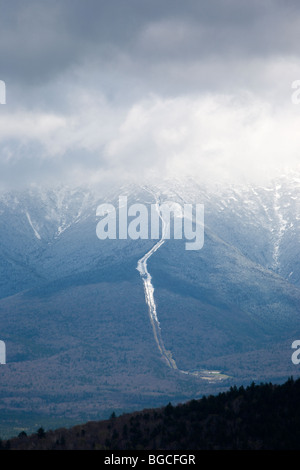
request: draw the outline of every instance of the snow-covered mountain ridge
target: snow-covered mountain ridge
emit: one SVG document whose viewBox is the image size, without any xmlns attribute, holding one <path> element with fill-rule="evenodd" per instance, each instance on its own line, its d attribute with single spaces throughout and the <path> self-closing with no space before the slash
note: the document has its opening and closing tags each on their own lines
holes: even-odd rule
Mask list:
<svg viewBox="0 0 300 470">
<path fill-rule="evenodd" d="M 109 202 L 117 205 L 118 195 L 127 195 L 129 203 L 140 202 L 147 204 L 153 203 L 153 193 L 157 195 L 161 201 L 170 200 L 180 203 L 205 204 L 205 227 L 225 242 L 238 249 L 241 253 L 252 261 L 275 272 L 296 286 L 300 286 L 300 243 L 300 177 L 296 174 L 275 179 L 269 186 L 239 186 L 208 188 L 192 179 L 181 181 L 177 180 L 160 182 L 151 185 L 151 192 L 147 189 L 150 185 L 131 185 L 115 189 L 109 193 L 100 195 L 88 188 L 31 188 L 20 192 L 16 191 L 0 194 L 0 244 L 2 296 L 11 294 L 10 276 L 14 279 L 14 292 L 23 291 L 25 279 L 26 288 L 30 287 L 30 276 L 48 279 L 59 278 L 84 267 L 87 263 L 106 258 L 112 255 L 112 251 L 122 257 L 122 253 L 124 242 L 100 242 L 96 236 L 96 209 L 98 204 Z M 5 280 L 9 286 L 6 294 Z"/>
<path fill-rule="evenodd" d="M 7 364 L 0 368 L 4 408 L 14 410 L 16 402 L 19 410 L 73 416 L 86 420 L 110 409 L 136 407 L 173 400 L 185 400 L 199 394 L 234 384 L 265 380 L 280 381 L 298 373 L 291 359 L 291 343 L 300 337 L 299 307 L 300 303 L 299 230 L 299 174 L 284 176 L 265 185 L 206 186 L 192 179 L 152 182 L 128 185 L 107 191 L 101 188 L 32 188 L 0 194 L 0 308 L 1 338 L 7 346 Z M 112 203 L 117 209 L 119 196 L 128 196 L 128 206 L 135 203 L 151 204 L 167 201 L 205 205 L 205 236 L 202 250 L 185 251 L 185 240 L 166 239 L 163 244 L 156 240 L 99 240 L 96 233 L 97 222 L 96 209 L 102 203 Z M 152 318 L 157 319 L 153 330 Z"/>
</svg>

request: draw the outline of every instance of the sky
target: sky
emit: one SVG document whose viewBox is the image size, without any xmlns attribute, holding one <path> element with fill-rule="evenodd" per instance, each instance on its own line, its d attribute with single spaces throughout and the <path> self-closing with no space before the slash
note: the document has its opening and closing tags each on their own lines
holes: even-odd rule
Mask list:
<svg viewBox="0 0 300 470">
<path fill-rule="evenodd" d="M 87 182 L 98 184 L 133 180 L 142 182 L 151 177 L 178 177 L 191 175 L 202 181 L 233 181 L 264 180 L 289 169 L 299 170 L 300 134 L 300 108 L 291 85 L 300 79 L 300 3 L 295 0 L 209 0 L 25 0 L 0 0 L 0 79 L 6 84 L 6 104 L 0 104 L 0 188 L 13 188 L 35 184 L 83 184 Z"/>
</svg>

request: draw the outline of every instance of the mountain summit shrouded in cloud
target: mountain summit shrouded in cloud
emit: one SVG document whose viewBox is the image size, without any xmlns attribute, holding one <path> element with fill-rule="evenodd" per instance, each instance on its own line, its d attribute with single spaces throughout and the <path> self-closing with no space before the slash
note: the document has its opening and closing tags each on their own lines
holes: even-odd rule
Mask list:
<svg viewBox="0 0 300 470">
<path fill-rule="evenodd" d="M 111 413 L 183 401 L 253 381 L 281 382 L 300 371 L 293 359 L 300 336 L 299 315 L 300 294 L 299 225 L 300 73 L 299 54 L 300 32 L 300 3 L 295 1 L 197 0 L 0 0 L 0 82 L 3 88 L 0 109 L 0 340 L 5 347 L 5 365 L 0 367 L 0 438 L 36 428 L 72 424 L 105 417 Z M 196 219 L 205 239 L 202 249 L 185 250 L 186 239 L 166 237 L 164 219 L 157 208 L 169 204 L 205 207 L 204 224 Z M 146 222 L 153 208 L 163 224 L 161 238 L 128 236 L 130 227 L 141 228 L 136 210 L 143 208 Z M 119 218 L 118 237 L 98 237 L 97 227 L 106 227 L 103 205 Z M 183 222 L 178 211 L 169 223 Z"/>
<path fill-rule="evenodd" d="M 70 183 L 126 180 L 130 179 L 141 180 L 152 175 L 172 176 L 190 174 L 207 180 L 254 179 L 298 164 L 300 107 L 292 103 L 292 82 L 300 78 L 298 59 L 300 5 L 294 1 L 249 2 L 233 0 L 208 2 L 192 0 L 185 2 L 174 0 L 144 2 L 115 0 L 108 2 L 102 0 L 37 2 L 33 0 L 8 2 L 0 0 L 0 34 L 1 80 L 5 81 L 7 89 L 7 104 L 0 107 L 0 187 L 12 187 L 40 182 L 49 183 L 59 180 Z"/>
</svg>

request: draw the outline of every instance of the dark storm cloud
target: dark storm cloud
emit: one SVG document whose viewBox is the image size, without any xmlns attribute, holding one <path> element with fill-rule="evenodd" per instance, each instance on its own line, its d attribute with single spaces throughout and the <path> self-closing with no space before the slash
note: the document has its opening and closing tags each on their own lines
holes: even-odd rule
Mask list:
<svg viewBox="0 0 300 470">
<path fill-rule="evenodd" d="M 219 1 L 179 0 L 150 1 L 132 0 L 52 0 L 44 2 L 40 0 L 1 0 L 0 5 L 0 50 L 2 74 L 8 80 L 27 82 L 33 84 L 50 80 L 66 71 L 70 67 L 82 64 L 85 60 L 93 58 L 109 65 L 115 55 L 125 54 L 136 68 L 166 61 L 185 63 L 188 60 L 198 60 L 210 57 L 227 57 L 248 56 L 265 57 L 271 54 L 297 54 L 299 41 L 299 6 L 296 2 L 227 0 Z"/>
<path fill-rule="evenodd" d="M 279 163 L 283 152 L 285 160 L 293 163 L 299 146 L 292 135 L 298 124 L 297 110 L 290 105 L 290 83 L 299 77 L 300 5 L 297 1 L 265 0 L 220 0 L 216 1 L 186 0 L 0 0 L 0 79 L 7 83 L 7 105 L 0 107 L 0 173 L 3 181 L 18 184 L 35 180 L 41 181 L 57 177 L 90 176 L 98 173 L 108 175 L 136 175 L 140 177 L 154 170 L 163 173 L 173 169 L 180 173 L 186 167 L 203 172 L 203 168 L 220 173 L 247 172 L 254 160 Z"/>
</svg>

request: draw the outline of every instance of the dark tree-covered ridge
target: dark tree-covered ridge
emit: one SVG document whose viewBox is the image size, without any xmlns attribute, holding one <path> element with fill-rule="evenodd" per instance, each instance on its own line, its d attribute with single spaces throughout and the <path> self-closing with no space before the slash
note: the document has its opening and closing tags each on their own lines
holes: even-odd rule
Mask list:
<svg viewBox="0 0 300 470">
<path fill-rule="evenodd" d="M 1 442 L 1 449 L 49 449 L 126 450 L 146 449 L 151 450 L 190 450 L 205 449 L 209 450 L 236 449 L 254 450 L 273 449 L 277 450 L 300 449 L 300 379 L 289 378 L 283 385 L 275 385 L 271 383 L 257 384 L 253 383 L 246 387 L 232 387 L 227 391 L 215 396 L 211 395 L 174 406 L 170 403 L 162 408 L 145 410 L 119 416 L 112 415 L 109 420 L 88 423 L 70 428 L 44 431 L 41 427 L 35 434 L 28 436 L 22 431 L 18 437 Z"/>
</svg>

